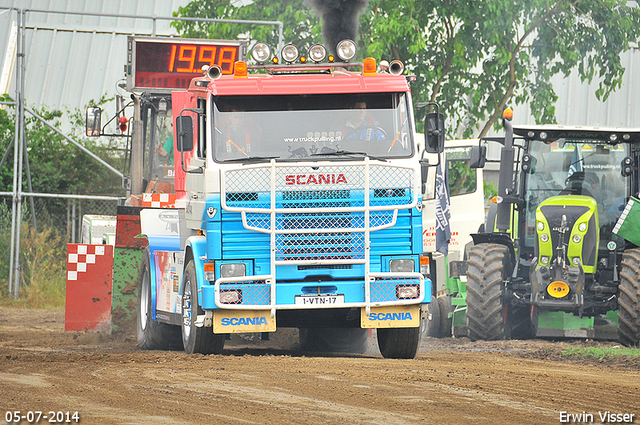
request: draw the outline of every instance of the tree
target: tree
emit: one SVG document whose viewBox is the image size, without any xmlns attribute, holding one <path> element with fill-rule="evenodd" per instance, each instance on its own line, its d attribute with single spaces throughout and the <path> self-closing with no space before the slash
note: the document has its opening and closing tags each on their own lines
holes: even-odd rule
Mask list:
<svg viewBox="0 0 640 425">
<path fill-rule="evenodd" d="M 113 195 L 124 194 L 119 176 L 102 166 L 96 166 L 95 160 L 38 120 L 26 114 L 25 119 L 25 134 L 32 187 L 34 193 L 52 193 L 94 195 Z M 14 116 L 5 110 L 0 110 L 0 155 L 9 154 L 0 171 L 0 191 L 7 192 L 13 191 L 13 151 L 15 144 L 9 149 L 15 131 Z M 118 169 L 123 169 L 123 156 L 115 140 L 110 140 L 104 145 L 93 139 L 85 139 L 81 141 L 85 147 Z M 72 111 L 66 114 L 57 110 L 52 111 L 43 107 L 35 111 L 46 121 L 56 127 L 61 119 L 70 119 L 74 126 L 76 135 L 80 133 L 79 128 L 84 128 L 83 111 Z M 66 200 L 51 200 L 48 211 L 51 216 L 66 216 Z M 28 191 L 27 182 L 26 167 L 24 167 L 22 191 Z M 10 197 L 0 200 L 10 206 Z M 56 211 L 54 204 L 58 205 L 60 211 Z"/>
<path fill-rule="evenodd" d="M 555 102 L 557 98 L 550 79 L 560 73 L 566 75 L 575 70 L 586 83 L 598 78 L 597 99 L 604 100 L 621 85 L 623 70 L 619 55 L 640 38 L 640 7 L 625 0 L 517 0 L 510 2 L 499 0 L 480 0 L 472 2 L 393 0 L 371 0 L 360 17 L 360 58 L 371 56 L 377 59 L 400 59 L 409 71 L 418 77 L 412 88 L 414 101 L 438 101 L 448 116 L 450 134 L 462 129 L 464 136 L 485 135 L 498 120 L 505 106 L 528 103 L 537 123 L 555 123 Z M 307 2 L 299 0 L 255 0 L 252 4 L 236 7 L 232 1 L 198 0 L 178 10 L 176 16 L 219 18 L 281 20 L 284 24 L 286 41 L 296 43 L 299 47 L 320 41 L 319 20 Z M 214 24 L 208 25 L 177 21 L 172 24 L 185 36 L 205 36 L 211 38 L 244 38 L 265 40 L 275 45 L 273 29 Z"/>
</svg>

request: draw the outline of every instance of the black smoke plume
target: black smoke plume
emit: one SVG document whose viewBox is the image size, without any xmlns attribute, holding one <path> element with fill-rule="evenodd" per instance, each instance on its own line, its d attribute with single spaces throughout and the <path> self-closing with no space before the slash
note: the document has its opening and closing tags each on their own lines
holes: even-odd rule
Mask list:
<svg viewBox="0 0 640 425">
<path fill-rule="evenodd" d="M 359 26 L 359 14 L 367 5 L 370 0 L 307 0 L 307 3 L 317 10 L 322 20 L 322 33 L 325 45 L 331 53 L 335 53 L 335 48 L 338 42 L 345 39 L 350 39 L 357 43 L 358 30 Z"/>
</svg>

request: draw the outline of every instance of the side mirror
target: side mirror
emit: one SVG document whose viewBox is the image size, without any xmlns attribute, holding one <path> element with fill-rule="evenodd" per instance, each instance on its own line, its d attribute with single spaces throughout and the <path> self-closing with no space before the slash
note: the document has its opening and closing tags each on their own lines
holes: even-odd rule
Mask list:
<svg viewBox="0 0 640 425">
<path fill-rule="evenodd" d="M 100 136 L 101 132 L 101 117 L 102 109 L 98 107 L 88 107 L 86 111 L 86 136 L 93 137 Z"/>
<path fill-rule="evenodd" d="M 193 151 L 193 121 L 191 116 L 180 116 L 176 118 L 177 138 L 178 138 L 176 146 L 178 151 L 182 152 L 189 151 Z"/>
<path fill-rule="evenodd" d="M 484 146 L 472 146 L 471 149 L 470 154 L 469 167 L 473 169 L 484 168 L 486 159 L 486 155 L 487 147 L 483 145 Z"/>
<path fill-rule="evenodd" d="M 433 112 L 431 113 L 427 113 L 425 119 L 425 150 L 429 153 L 442 153 L 444 150 L 445 131 L 444 133 L 444 114 L 437 112 Z"/>
</svg>

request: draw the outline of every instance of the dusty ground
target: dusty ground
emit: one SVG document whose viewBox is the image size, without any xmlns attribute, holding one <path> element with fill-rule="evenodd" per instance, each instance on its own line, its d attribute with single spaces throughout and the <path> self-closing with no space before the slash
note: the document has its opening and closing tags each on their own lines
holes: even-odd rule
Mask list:
<svg viewBox="0 0 640 425">
<path fill-rule="evenodd" d="M 0 423 L 4 423 L 7 411 L 41 411 L 50 418 L 52 412 L 78 412 L 81 424 L 244 424 L 248 423 L 345 424 L 556 424 L 569 422 L 568 414 L 591 414 L 595 424 L 604 423 L 598 413 L 633 414 L 633 422 L 640 424 L 640 361 L 623 358 L 615 362 L 566 360 L 560 354 L 565 347 L 589 342 L 517 341 L 473 343 L 466 339 L 425 339 L 415 360 L 388 360 L 381 357 L 373 340 L 369 354 L 320 356 L 301 353 L 280 338 L 258 343 L 242 340 L 230 341 L 223 355 L 186 355 L 180 352 L 139 351 L 132 336 L 73 332 L 64 332 L 64 312 L 0 309 Z M 590 422 L 574 420 L 569 423 Z"/>
</svg>

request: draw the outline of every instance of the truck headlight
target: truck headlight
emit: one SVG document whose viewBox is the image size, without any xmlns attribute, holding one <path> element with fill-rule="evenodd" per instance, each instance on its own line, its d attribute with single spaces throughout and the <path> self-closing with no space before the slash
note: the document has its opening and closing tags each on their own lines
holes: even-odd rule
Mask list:
<svg viewBox="0 0 640 425">
<path fill-rule="evenodd" d="M 246 265 L 243 263 L 225 263 L 220 266 L 220 270 L 222 277 L 241 277 L 246 275 Z"/>
<path fill-rule="evenodd" d="M 391 259 L 390 261 L 389 268 L 391 272 L 411 272 L 415 271 L 415 263 L 413 259 Z"/>
<path fill-rule="evenodd" d="M 398 299 L 415 299 L 419 297 L 420 293 L 419 286 L 417 285 L 398 285 L 396 288 L 396 295 Z"/>
<path fill-rule="evenodd" d="M 206 281 L 215 281 L 215 267 L 214 263 L 205 263 L 204 266 L 204 277 Z"/>
<path fill-rule="evenodd" d="M 342 61 L 347 62 L 355 57 L 357 51 L 356 44 L 351 40 L 346 39 L 339 42 L 336 48 L 336 54 Z"/>
<path fill-rule="evenodd" d="M 263 64 L 270 60 L 272 54 L 271 49 L 266 43 L 259 42 L 254 45 L 251 51 L 251 56 L 255 62 L 259 64 Z"/>
<path fill-rule="evenodd" d="M 242 299 L 242 291 L 238 289 L 231 290 L 224 290 L 220 292 L 220 303 L 225 304 L 237 304 L 241 303 Z"/>
</svg>

